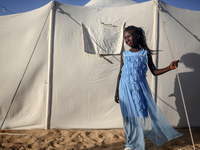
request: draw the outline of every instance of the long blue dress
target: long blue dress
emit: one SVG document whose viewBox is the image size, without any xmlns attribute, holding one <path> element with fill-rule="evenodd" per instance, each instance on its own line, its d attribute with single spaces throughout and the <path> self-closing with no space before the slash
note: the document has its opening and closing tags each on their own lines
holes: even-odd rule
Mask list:
<svg viewBox="0 0 200 150">
<path fill-rule="evenodd" d="M 183 135 L 178 132 L 170 125 L 168 121 L 164 115 L 153 100 L 149 86 L 146 79 L 147 64 L 148 60 L 147 55 L 147 50 L 142 49 L 137 52 L 133 52 L 129 51 L 123 52 L 123 60 L 124 64 L 122 68 L 122 71 L 119 86 L 119 97 L 121 110 L 123 118 L 125 138 L 126 138 L 126 147 L 136 150 L 145 150 L 145 144 L 144 137 L 145 137 L 155 144 L 159 146 L 163 145 L 166 142 Z"/>
</svg>

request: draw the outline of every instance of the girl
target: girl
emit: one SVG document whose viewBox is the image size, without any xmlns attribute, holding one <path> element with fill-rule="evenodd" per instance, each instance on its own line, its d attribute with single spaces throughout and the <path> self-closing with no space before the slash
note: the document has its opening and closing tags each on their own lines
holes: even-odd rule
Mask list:
<svg viewBox="0 0 200 150">
<path fill-rule="evenodd" d="M 152 97 L 151 92 L 146 79 L 147 63 L 150 70 L 154 76 L 160 75 L 174 69 L 178 66 L 178 60 L 171 63 L 168 67 L 161 69 L 156 69 L 156 68 L 152 60 L 151 52 L 146 43 L 144 31 L 140 28 L 134 26 L 130 26 L 125 28 L 124 34 L 124 38 L 127 45 L 131 47 L 129 51 L 124 52 L 121 56 L 121 62 L 120 71 L 118 76 L 116 92 L 115 97 L 115 101 L 120 104 L 122 115 L 123 116 L 124 130 L 126 141 L 126 146 L 125 150 L 145 150 L 145 145 L 144 136 L 155 144 L 159 146 L 163 145 L 166 142 L 178 137 L 182 135 L 173 128 L 169 123 L 164 115 L 161 111 L 157 106 Z"/>
</svg>

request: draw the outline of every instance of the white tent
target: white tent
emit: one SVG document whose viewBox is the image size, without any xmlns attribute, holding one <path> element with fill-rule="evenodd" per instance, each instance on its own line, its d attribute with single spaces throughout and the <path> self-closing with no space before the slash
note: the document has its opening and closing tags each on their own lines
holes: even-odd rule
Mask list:
<svg viewBox="0 0 200 150">
<path fill-rule="evenodd" d="M 113 7 L 117 7 L 128 6 L 133 4 L 137 4 L 138 3 L 132 0 L 90 0 L 85 6 L 97 8 Z"/>
<path fill-rule="evenodd" d="M 104 7 L 98 8 L 74 6 L 55 2 L 56 6 L 52 7 L 50 3 L 43 7 L 29 12 L 18 14 L 0 17 L 0 119 L 3 124 L 2 129 L 22 129 L 45 128 L 61 128 L 65 129 L 74 128 L 122 128 L 122 119 L 119 105 L 114 102 L 114 98 L 117 75 L 119 71 L 120 57 L 119 55 L 124 48 L 128 49 L 123 43 L 123 30 L 124 26 L 133 25 L 142 27 L 146 31 L 147 42 L 150 48 L 159 50 L 157 55 L 154 56 L 158 67 L 161 68 L 167 66 L 172 60 L 170 49 L 171 49 L 175 59 L 180 59 L 179 72 L 180 77 L 189 117 L 192 127 L 200 126 L 199 92 L 200 86 L 199 72 L 200 54 L 200 32 L 199 28 L 200 24 L 200 11 L 185 10 L 168 5 L 162 2 L 158 5 L 152 1 L 148 1 L 143 3 L 118 7 Z M 171 124 L 176 127 L 187 127 L 182 104 L 175 71 L 165 74 L 155 79 L 148 71 L 147 78 L 158 105 L 166 116 Z"/>
</svg>

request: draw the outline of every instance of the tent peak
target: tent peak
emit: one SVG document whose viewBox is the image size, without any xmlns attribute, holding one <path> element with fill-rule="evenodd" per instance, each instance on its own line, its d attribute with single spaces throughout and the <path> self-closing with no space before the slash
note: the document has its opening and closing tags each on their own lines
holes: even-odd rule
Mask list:
<svg viewBox="0 0 200 150">
<path fill-rule="evenodd" d="M 134 4 L 136 4 L 138 3 L 132 0 L 91 0 L 84 6 L 99 8 L 104 7 L 102 8 L 107 7 L 117 7 L 126 6 Z"/>
</svg>

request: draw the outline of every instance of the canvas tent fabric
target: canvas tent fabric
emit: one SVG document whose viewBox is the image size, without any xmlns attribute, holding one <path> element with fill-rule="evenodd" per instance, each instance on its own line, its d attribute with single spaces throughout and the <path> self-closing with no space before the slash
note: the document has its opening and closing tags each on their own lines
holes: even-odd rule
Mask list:
<svg viewBox="0 0 200 150">
<path fill-rule="evenodd" d="M 25 13 L 0 17 L 0 80 L 0 119 L 2 121 L 13 98 L 13 103 L 3 126 L 3 129 L 18 129 L 49 128 L 75 129 L 80 128 L 91 129 L 122 128 L 122 119 L 119 105 L 114 102 L 114 98 L 117 76 L 119 71 L 120 59 L 120 55 L 112 53 L 104 55 L 104 59 L 98 55 L 91 54 L 84 52 L 84 33 L 82 28 L 82 24 L 92 27 L 96 26 L 99 27 L 103 23 L 122 26 L 125 22 L 126 26 L 133 25 L 142 27 L 146 33 L 148 46 L 152 49 L 154 41 L 154 20 L 155 4 L 152 0 L 143 3 L 119 7 L 112 7 L 98 8 L 75 6 L 55 2 L 54 11 L 54 17 L 51 18 L 51 3 L 38 9 Z M 200 96 L 198 90 L 200 85 L 199 76 L 199 66 L 198 68 L 200 52 L 200 33 L 199 29 L 200 12 L 177 8 L 160 2 L 159 6 L 158 43 L 158 68 L 166 67 L 172 60 L 170 52 L 170 47 L 172 48 L 174 57 L 181 60 L 179 67 L 180 76 L 184 94 L 192 127 L 200 126 L 199 117 L 199 100 Z M 175 72 L 174 71 L 158 77 L 156 86 L 157 88 L 156 93 L 157 103 L 171 124 L 176 127 L 185 127 L 187 126 L 182 105 L 179 89 Z M 155 87 L 151 73 L 148 70 L 147 79 L 151 87 Z M 50 32 L 50 22 L 53 22 L 53 32 Z M 52 57 L 49 57 L 50 44 L 52 51 Z M 128 50 L 127 46 L 123 44 L 122 49 Z M 46 93 L 51 89 L 50 96 Z M 48 79 L 51 73 L 50 84 Z M 48 67 L 50 61 L 51 67 Z"/>
<path fill-rule="evenodd" d="M 99 22 L 96 23 L 98 24 L 90 25 L 92 24 L 86 25 L 82 24 L 82 29 L 84 45 L 84 51 L 91 54 L 121 54 L 121 52 L 123 48 L 123 36 L 124 28 L 125 24 L 123 23 L 119 25 L 106 24 L 102 22 L 101 23 L 99 26 Z"/>
<path fill-rule="evenodd" d="M 158 67 L 162 67 L 164 63 L 167 64 L 170 59 L 173 60 L 169 51 L 170 46 L 176 59 L 180 59 L 179 69 L 179 75 L 187 109 L 190 122 L 192 127 L 199 127 L 200 121 L 199 106 L 198 108 L 199 103 L 198 98 L 199 100 L 200 94 L 197 92 L 200 88 L 199 69 L 196 65 L 200 63 L 200 60 L 196 60 L 200 58 L 200 31 L 198 27 L 200 23 L 199 19 L 200 15 L 200 11 L 194 11 L 186 10 L 178 8 L 162 3 L 160 7 L 162 13 L 160 13 L 159 47 L 160 50 Z M 187 127 L 187 124 L 179 87 L 177 77 L 174 78 L 175 71 L 167 74 L 167 79 L 165 75 L 159 77 L 158 82 L 158 104 L 167 117 L 168 118 L 173 115 L 174 117 L 173 119 L 169 119 L 172 124 L 181 127 Z M 166 81 L 170 88 L 164 89 L 162 88 L 166 86 Z M 167 44 L 167 37 L 169 41 L 169 44 Z M 169 81 L 172 80 L 173 82 Z"/>
<path fill-rule="evenodd" d="M 137 2 L 130 0 L 91 0 L 84 6 L 98 8 L 113 7 L 117 7 L 128 6 L 133 4 L 137 4 Z"/>
</svg>

